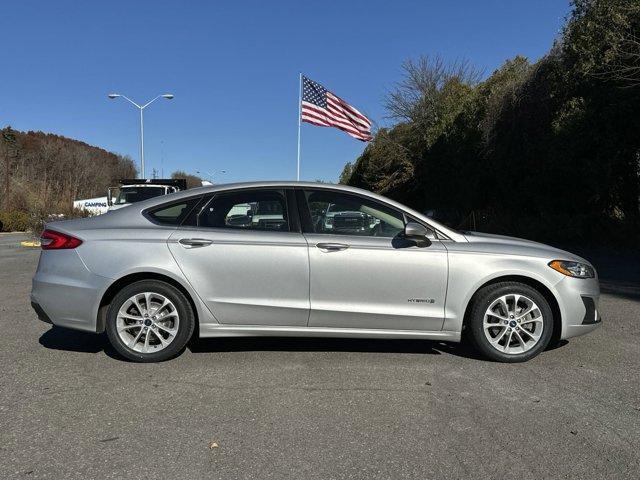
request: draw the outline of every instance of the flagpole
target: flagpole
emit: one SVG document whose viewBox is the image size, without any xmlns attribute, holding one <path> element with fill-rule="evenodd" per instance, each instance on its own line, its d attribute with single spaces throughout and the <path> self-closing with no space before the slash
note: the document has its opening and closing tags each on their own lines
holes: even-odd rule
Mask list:
<svg viewBox="0 0 640 480">
<path fill-rule="evenodd" d="M 300 161 L 301 139 L 301 112 L 302 90 L 302 74 L 300 71 L 299 76 L 299 100 L 298 129 L 297 153 L 297 181 L 301 180 L 300 179 Z"/>
</svg>

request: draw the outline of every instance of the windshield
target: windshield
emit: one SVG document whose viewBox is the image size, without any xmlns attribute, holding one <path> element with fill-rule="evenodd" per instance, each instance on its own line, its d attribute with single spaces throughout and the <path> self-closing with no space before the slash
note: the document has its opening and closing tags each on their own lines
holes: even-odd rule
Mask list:
<svg viewBox="0 0 640 480">
<path fill-rule="evenodd" d="M 275 215 L 282 216 L 283 212 L 283 204 L 279 201 L 261 201 L 256 203 L 256 215 Z"/>
<path fill-rule="evenodd" d="M 341 204 L 330 204 L 327 209 L 327 213 L 349 212 L 353 211 L 357 211 L 357 207 L 355 209 L 353 205 Z"/>
<path fill-rule="evenodd" d="M 122 187 L 114 203 L 114 204 L 119 205 L 139 202 L 151 198 L 163 195 L 165 194 L 165 187 Z"/>
</svg>

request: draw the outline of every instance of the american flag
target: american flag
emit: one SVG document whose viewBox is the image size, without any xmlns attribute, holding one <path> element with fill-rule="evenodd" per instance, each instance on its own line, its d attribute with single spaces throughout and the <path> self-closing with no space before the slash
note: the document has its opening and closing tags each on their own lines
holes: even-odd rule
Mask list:
<svg viewBox="0 0 640 480">
<path fill-rule="evenodd" d="M 362 141 L 369 141 L 373 138 L 371 134 L 371 121 L 351 105 L 327 90 L 322 86 L 302 75 L 301 121 L 325 127 L 335 127 L 355 138 Z"/>
</svg>

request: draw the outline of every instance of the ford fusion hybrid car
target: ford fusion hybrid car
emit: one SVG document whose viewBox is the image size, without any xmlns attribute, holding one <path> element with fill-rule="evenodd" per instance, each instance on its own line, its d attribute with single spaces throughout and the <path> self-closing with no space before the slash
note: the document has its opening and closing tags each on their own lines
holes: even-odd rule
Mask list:
<svg viewBox="0 0 640 480">
<path fill-rule="evenodd" d="M 41 236 L 42 252 L 32 286 L 31 302 L 40 319 L 61 327 L 106 334 L 116 350 L 127 359 L 143 362 L 163 361 L 179 354 L 192 337 L 271 336 L 419 339 L 451 342 L 470 341 L 486 358 L 507 363 L 530 360 L 553 342 L 591 332 L 602 322 L 598 310 L 599 286 L 594 266 L 576 255 L 532 241 L 473 232 L 458 232 L 390 199 L 359 189 L 338 185 L 295 182 L 258 182 L 204 187 L 146 200 L 97 217 L 49 223 Z"/>
</svg>

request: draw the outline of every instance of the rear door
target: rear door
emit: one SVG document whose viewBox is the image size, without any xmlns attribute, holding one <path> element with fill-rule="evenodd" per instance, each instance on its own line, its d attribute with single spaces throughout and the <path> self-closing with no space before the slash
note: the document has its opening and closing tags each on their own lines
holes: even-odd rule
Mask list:
<svg viewBox="0 0 640 480">
<path fill-rule="evenodd" d="M 304 189 L 297 192 L 305 236 L 309 244 L 310 280 L 310 327 L 320 327 L 440 331 L 443 323 L 448 270 L 446 247 L 434 236 L 427 244 L 419 246 L 401 236 L 405 223 L 405 216 L 401 211 L 363 196 L 327 189 Z"/>
<path fill-rule="evenodd" d="M 309 311 L 309 276 L 307 243 L 300 230 L 299 221 L 292 190 L 267 188 L 253 188 L 217 194 L 203 206 L 199 207 L 187 222 L 173 233 L 169 241 L 169 248 L 185 276 L 220 323 L 238 325 L 307 326 Z"/>
</svg>

